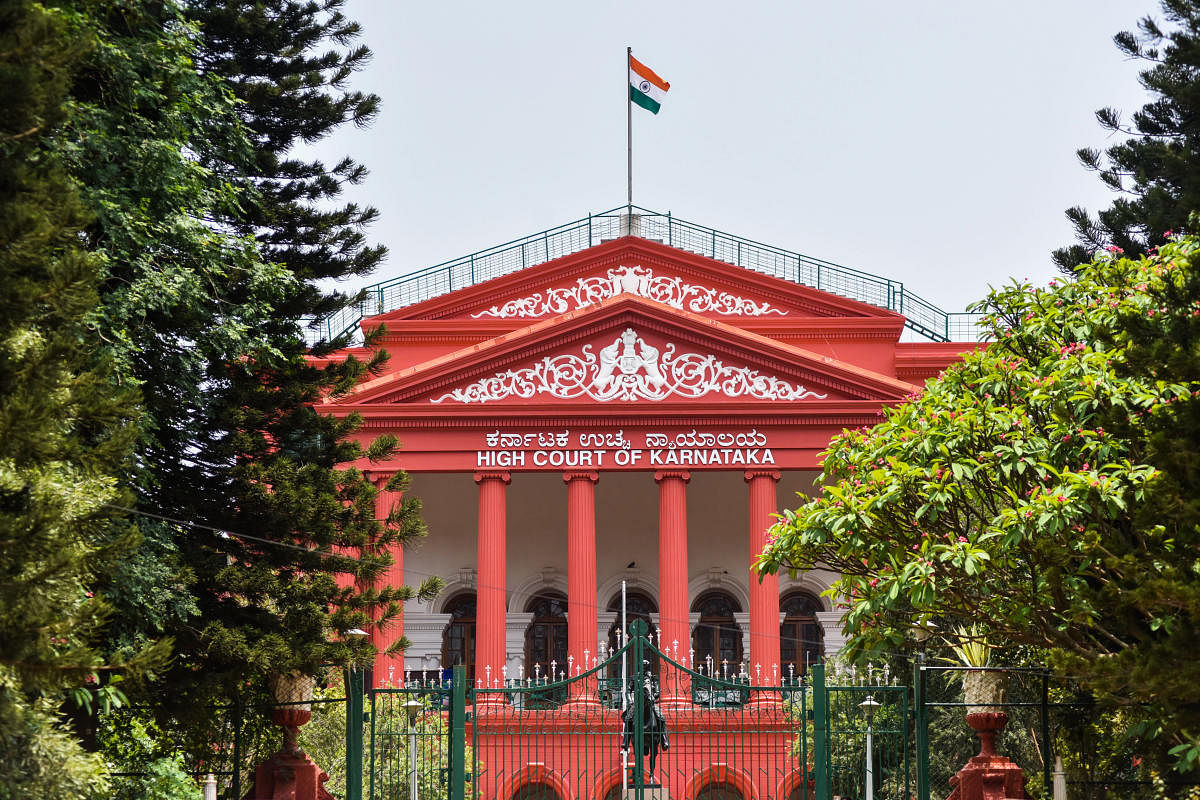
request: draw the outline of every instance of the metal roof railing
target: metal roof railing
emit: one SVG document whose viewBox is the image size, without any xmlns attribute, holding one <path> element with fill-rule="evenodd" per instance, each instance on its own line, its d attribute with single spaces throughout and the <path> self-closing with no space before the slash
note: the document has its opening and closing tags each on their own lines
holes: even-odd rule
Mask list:
<svg viewBox="0 0 1200 800">
<path fill-rule="evenodd" d="M 906 289 L 903 283 L 696 224 L 636 206 L 621 206 L 449 261 L 365 287 L 362 300 L 316 323 L 309 330 L 313 342 L 348 335 L 357 340 L 362 319 L 403 307 L 592 247 L 605 241 L 629 235 L 662 242 L 667 245 L 900 313 L 905 317 L 905 326 L 931 341 L 980 341 L 985 331 L 979 326 L 979 314 L 946 312 Z"/>
</svg>

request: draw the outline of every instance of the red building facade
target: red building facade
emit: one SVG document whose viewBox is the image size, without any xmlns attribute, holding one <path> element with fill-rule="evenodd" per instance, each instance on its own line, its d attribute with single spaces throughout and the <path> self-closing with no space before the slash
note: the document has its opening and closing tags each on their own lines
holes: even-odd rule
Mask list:
<svg viewBox="0 0 1200 800">
<path fill-rule="evenodd" d="M 463 662 L 481 687 L 540 675 L 575 675 L 610 651 L 623 581 L 631 615 L 648 619 L 662 647 L 683 662 L 778 682 L 842 646 L 839 616 L 820 594 L 836 576 L 822 569 L 792 578 L 751 578 L 751 560 L 763 548 L 774 514 L 812 492 L 821 453 L 835 433 L 878 422 L 880 409 L 916 391 L 970 345 L 941 342 L 901 342 L 906 319 L 898 313 L 638 237 L 624 236 L 487 281 L 440 294 L 364 320 L 363 326 L 388 325 L 377 345 L 391 354 L 386 371 L 319 411 L 363 416 L 362 441 L 392 432 L 403 442 L 394 464 L 361 464 L 381 485 L 398 468 L 409 472 L 431 534 L 417 549 L 397 555 L 391 579 L 414 583 L 433 573 L 448 579 L 448 589 L 432 605 L 410 603 L 401 626 L 376 634 L 381 649 L 404 632 L 413 643 L 404 658 L 380 659 L 373 672 L 378 685 Z M 663 703 L 684 711 L 691 698 L 666 696 Z M 397 499 L 381 492 L 381 512 Z"/>
</svg>

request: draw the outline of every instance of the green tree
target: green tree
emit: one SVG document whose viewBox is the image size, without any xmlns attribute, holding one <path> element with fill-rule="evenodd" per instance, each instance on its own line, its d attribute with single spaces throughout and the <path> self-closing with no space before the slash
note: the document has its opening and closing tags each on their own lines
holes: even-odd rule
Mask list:
<svg viewBox="0 0 1200 800">
<path fill-rule="evenodd" d="M 186 13 L 201 26 L 197 60 L 203 71 L 223 77 L 238 101 L 237 109 L 251 146 L 241 177 L 254 188 L 231 222 L 235 230 L 258 237 L 266 259 L 283 264 L 302 281 L 364 275 L 374 270 L 386 255 L 386 247 L 368 244 L 362 229 L 379 217 L 376 209 L 351 202 L 338 204 L 344 188 L 360 183 L 367 175 L 365 167 L 347 156 L 332 166 L 296 155 L 296 145 L 317 141 L 344 124 L 368 125 L 378 112 L 380 97 L 347 88 L 348 79 L 371 59 L 371 51 L 357 40 L 362 29 L 342 14 L 343 0 L 270 0 L 248 5 L 216 0 L 186 0 Z M 305 289 L 286 310 L 295 318 L 308 315 L 318 319 L 340 309 L 346 299 L 335 292 L 322 296 L 314 284 L 302 284 Z"/>
<path fill-rule="evenodd" d="M 1134 257 L 1164 243 L 1171 231 L 1184 231 L 1191 213 L 1200 208 L 1200 4 L 1193 0 L 1160 0 L 1166 25 L 1148 16 L 1139 22 L 1137 32 L 1122 32 L 1113 37 L 1117 46 L 1127 57 L 1149 63 L 1151 67 L 1140 73 L 1141 82 L 1154 98 L 1132 115 L 1131 123 L 1123 121 L 1118 110 L 1106 107 L 1095 114 L 1103 129 L 1122 139 L 1102 152 L 1090 147 L 1076 152 L 1084 166 L 1097 172 L 1104 184 L 1120 195 L 1109 208 L 1092 215 L 1079 206 L 1065 212 L 1076 230 L 1077 243 L 1054 251 L 1053 260 L 1065 272 L 1072 273 L 1105 246 L 1115 246 Z"/>
<path fill-rule="evenodd" d="M 992 293 L 981 306 L 995 341 L 928 383 L 923 393 L 883 413 L 880 425 L 839 435 L 824 456 L 821 495 L 774 526 L 772 542 L 759 560 L 759 570 L 808 569 L 820 562 L 842 573 L 832 592 L 845 608 L 852 653 L 864 655 L 901 647 L 913 621 L 933 617 L 947 636 L 952 620 L 978 620 L 990 644 L 1043 655 L 1110 706 L 1128 706 L 1146 722 L 1138 732 L 1147 754 L 1164 762 L 1169 749 L 1178 768 L 1193 769 L 1200 758 L 1200 667 L 1193 656 L 1200 646 L 1200 535 L 1197 523 L 1198 470 L 1191 454 L 1200 438 L 1200 277 L 1196 238 L 1182 238 L 1145 259 L 1102 258 L 1081 268 L 1077 280 L 1043 289 L 1018 284 Z"/>
<path fill-rule="evenodd" d="M 97 647 L 98 633 L 111 609 L 89 589 L 131 545 L 131 530 L 108 505 L 125 501 L 119 478 L 131 463 L 136 412 L 130 392 L 113 390 L 111 363 L 95 356 L 99 343 L 87 320 L 97 300 L 98 260 L 82 250 L 79 235 L 89 218 L 53 144 L 65 115 L 67 85 L 91 43 L 73 18 L 27 0 L 0 2 L 0 160 L 0 348 L 0 775 L 0 798 L 96 797 L 106 790 L 102 762 L 85 751 L 59 711 L 67 697 L 84 706 L 110 706 L 122 701 L 114 672 L 146 670 L 162 664 L 165 644 L 114 656 Z"/>
<path fill-rule="evenodd" d="M 195 25 L 175 3 L 128 0 L 116 4 L 84 0 L 68 5 L 84 17 L 96 44 L 71 88 L 71 112 L 61 140 L 67 162 L 95 219 L 84 230 L 84 242 L 103 267 L 99 304 L 90 318 L 117 366 L 116 381 L 140 393 L 137 458 L 128 483 L 143 542 L 101 590 L 117 610 L 107 631 L 114 651 L 169 634 L 176 644 L 170 674 L 140 689 L 140 698 L 158 707 L 163 730 L 176 737 L 182 727 L 198 750 L 218 739 L 207 727 L 212 705 L 237 696 L 247 702 L 261 701 L 267 675 L 348 660 L 350 646 L 330 639 L 334 631 L 389 624 L 412 589 L 370 586 L 391 561 L 388 546 L 423 534 L 417 501 L 408 498 L 383 520 L 375 519 L 376 487 L 359 471 L 341 464 L 390 456 L 398 443 L 387 436 L 363 449 L 347 437 L 358 422 L 319 416 L 311 404 L 350 386 L 383 361 L 310 362 L 303 340 L 301 318 L 325 302 L 308 281 L 311 272 L 269 259 L 242 212 L 260 200 L 248 167 L 255 152 L 227 78 L 198 64 L 201 41 Z M 367 589 L 339 588 L 339 572 Z M 436 593 L 439 583 L 431 579 L 421 590 Z"/>
</svg>

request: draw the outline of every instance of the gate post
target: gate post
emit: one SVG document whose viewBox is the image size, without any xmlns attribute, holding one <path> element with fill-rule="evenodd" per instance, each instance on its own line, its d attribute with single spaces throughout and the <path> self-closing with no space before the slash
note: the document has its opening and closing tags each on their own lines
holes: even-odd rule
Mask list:
<svg viewBox="0 0 1200 800">
<path fill-rule="evenodd" d="M 828 770 L 829 764 L 828 741 L 828 696 L 825 683 L 825 667 L 822 662 L 811 666 L 813 688 L 814 726 L 814 788 L 816 800 L 829 800 L 829 781 Z"/>
<path fill-rule="evenodd" d="M 450 800 L 465 800 L 465 784 L 466 780 L 465 757 L 466 687 L 467 682 L 465 665 L 460 664 L 453 667 L 449 718 L 450 726 L 449 757 L 450 779 Z"/>
<path fill-rule="evenodd" d="M 631 748 L 633 756 L 633 782 L 635 790 L 635 797 L 639 800 L 644 796 L 645 775 L 643 761 L 645 731 L 644 726 L 644 705 L 645 699 L 641 690 L 644 681 L 648 679 L 643 662 L 646 657 L 643 634 L 649 633 L 645 622 L 639 619 L 631 624 L 633 649 L 633 672 L 631 684 L 631 690 L 633 704 L 632 715 L 633 726 Z"/>
<path fill-rule="evenodd" d="M 925 673 L 922 653 L 914 665 L 914 699 L 917 771 L 916 769 L 917 795 L 918 800 L 929 800 L 930 793 L 929 778 L 928 729 L 926 701 Z"/>
<path fill-rule="evenodd" d="M 364 693 L 364 672 L 361 668 L 352 666 L 345 670 L 346 700 L 346 800 L 362 800 L 363 752 L 363 715 Z"/>
</svg>

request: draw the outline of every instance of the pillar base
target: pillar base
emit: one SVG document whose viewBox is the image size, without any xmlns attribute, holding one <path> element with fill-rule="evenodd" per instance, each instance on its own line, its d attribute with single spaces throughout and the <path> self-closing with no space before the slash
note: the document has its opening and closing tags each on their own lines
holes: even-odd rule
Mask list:
<svg viewBox="0 0 1200 800">
<path fill-rule="evenodd" d="M 322 784 L 330 778 L 310 757 L 300 751 L 290 752 L 281 751 L 268 760 L 258 765 L 255 771 L 254 786 L 243 800 L 335 800 Z"/>
<path fill-rule="evenodd" d="M 966 721 L 979 735 L 982 743 L 981 752 L 972 758 L 950 781 L 953 789 L 947 800 L 1022 800 L 1027 797 L 1025 790 L 1026 779 L 1021 768 L 1009 759 L 996 753 L 993 746 L 995 736 L 1008 723 L 1008 715 L 1004 713 L 973 713 L 966 716 Z"/>
<path fill-rule="evenodd" d="M 748 705 L 753 708 L 764 709 L 780 709 L 783 705 L 783 699 L 782 692 L 752 691 Z"/>
</svg>

